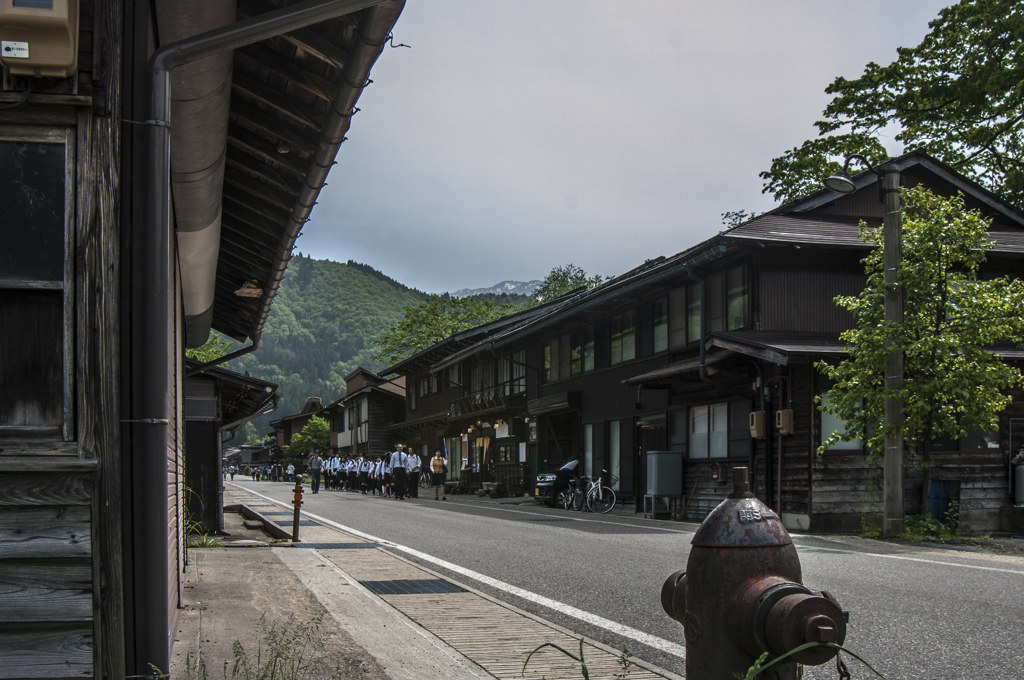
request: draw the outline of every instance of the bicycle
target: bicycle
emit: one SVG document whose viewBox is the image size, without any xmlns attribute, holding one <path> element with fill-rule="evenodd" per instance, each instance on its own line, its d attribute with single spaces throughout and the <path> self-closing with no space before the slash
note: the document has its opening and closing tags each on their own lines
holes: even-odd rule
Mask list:
<svg viewBox="0 0 1024 680">
<path fill-rule="evenodd" d="M 609 486 L 602 486 L 602 476 L 608 474 L 607 470 L 602 470 L 602 475 L 597 476 L 590 484 L 586 494 L 586 506 L 589 511 L 599 514 L 605 514 L 614 508 L 616 501 L 615 493 Z"/>
<path fill-rule="evenodd" d="M 577 511 L 582 509 L 583 503 L 583 497 L 582 490 L 579 485 L 576 478 L 570 478 L 568 482 L 568 486 L 560 490 L 556 498 L 556 504 L 561 506 L 566 510 L 572 509 Z"/>
</svg>

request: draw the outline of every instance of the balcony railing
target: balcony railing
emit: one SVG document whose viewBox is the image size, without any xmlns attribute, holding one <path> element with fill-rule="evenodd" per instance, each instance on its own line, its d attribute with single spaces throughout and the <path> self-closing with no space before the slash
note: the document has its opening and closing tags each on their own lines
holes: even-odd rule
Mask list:
<svg viewBox="0 0 1024 680">
<path fill-rule="evenodd" d="M 525 378 L 518 378 L 479 390 L 463 396 L 453 401 L 451 406 L 450 413 L 453 418 L 488 411 L 519 407 L 525 405 Z"/>
</svg>

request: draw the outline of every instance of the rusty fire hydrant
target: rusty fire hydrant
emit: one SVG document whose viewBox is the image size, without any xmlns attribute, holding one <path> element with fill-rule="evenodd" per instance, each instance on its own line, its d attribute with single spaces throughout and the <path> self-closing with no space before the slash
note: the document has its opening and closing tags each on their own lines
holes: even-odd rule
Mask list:
<svg viewBox="0 0 1024 680">
<path fill-rule="evenodd" d="M 795 547 L 777 515 L 750 493 L 746 467 L 734 468 L 734 492 L 707 517 L 694 536 L 686 570 L 673 573 L 662 587 L 661 600 L 666 614 L 683 625 L 686 644 L 686 677 L 695 680 L 732 680 L 743 675 L 765 651 L 769 661 L 810 641 L 842 643 L 845 639 L 848 615 L 829 592 L 812 590 L 801 584 L 801 568 Z M 761 677 L 782 680 L 795 680 L 800 677 L 800 664 L 819 665 L 831 660 L 838 651 L 831 646 L 810 647 L 769 668 Z"/>
</svg>

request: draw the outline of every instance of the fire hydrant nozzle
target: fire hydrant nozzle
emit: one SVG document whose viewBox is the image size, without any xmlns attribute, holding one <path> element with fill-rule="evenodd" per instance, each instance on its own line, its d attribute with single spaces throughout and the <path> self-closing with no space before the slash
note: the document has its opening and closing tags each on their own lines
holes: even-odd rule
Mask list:
<svg viewBox="0 0 1024 680">
<path fill-rule="evenodd" d="M 766 652 L 774 659 L 808 642 L 830 642 L 841 644 L 845 640 L 847 616 L 831 594 L 809 589 L 801 583 L 801 566 L 791 539 L 776 514 L 750 493 L 746 468 L 734 468 L 734 492 L 711 513 L 695 534 L 686 570 L 673 573 L 662 587 L 661 600 L 666 614 L 683 625 L 686 642 L 686 676 L 706 680 L 731 680 L 737 674 L 742 677 L 758 657 Z M 824 645 L 801 651 L 772 668 L 779 669 L 774 677 L 784 680 L 800 678 L 799 664 L 821 665 L 836 655 L 836 649 Z"/>
</svg>

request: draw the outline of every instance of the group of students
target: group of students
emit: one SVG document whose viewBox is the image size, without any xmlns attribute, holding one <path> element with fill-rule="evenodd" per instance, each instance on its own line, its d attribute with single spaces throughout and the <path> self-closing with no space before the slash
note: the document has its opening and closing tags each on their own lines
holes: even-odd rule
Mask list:
<svg viewBox="0 0 1024 680">
<path fill-rule="evenodd" d="M 429 461 L 425 470 L 420 456 L 414 453 L 406 453 L 403 445 L 399 444 L 394 452 L 380 456 L 335 456 L 329 459 L 322 459 L 314 452 L 310 457 L 307 464 L 313 476 L 313 493 L 318 493 L 320 475 L 316 471 L 322 472 L 325 489 L 341 491 L 359 492 L 365 495 L 379 495 L 400 500 L 407 498 L 417 498 L 421 473 L 431 474 L 431 484 L 435 491 L 435 500 L 447 500 L 444 492 L 447 461 L 439 449 Z"/>
</svg>

